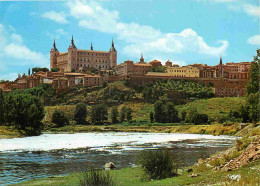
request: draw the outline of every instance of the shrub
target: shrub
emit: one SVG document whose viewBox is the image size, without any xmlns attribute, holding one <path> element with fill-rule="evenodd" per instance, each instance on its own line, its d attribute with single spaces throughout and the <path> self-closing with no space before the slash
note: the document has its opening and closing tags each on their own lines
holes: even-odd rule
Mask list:
<svg viewBox="0 0 260 186">
<path fill-rule="evenodd" d="M 108 118 L 107 119 L 108 115 L 107 106 L 104 104 L 97 104 L 99 105 L 95 105 L 92 107 L 91 114 L 92 123 L 95 124 L 101 124 L 105 122 Z"/>
<path fill-rule="evenodd" d="M 60 110 L 55 110 L 53 114 L 52 115 L 52 123 L 55 123 L 57 126 L 62 127 L 69 124 L 69 120 L 68 117 L 65 112 L 64 112 Z"/>
<path fill-rule="evenodd" d="M 119 114 L 116 106 L 113 106 L 111 110 L 111 116 L 110 114 L 111 122 L 114 124 L 118 123 L 118 116 Z"/>
<path fill-rule="evenodd" d="M 150 178 L 151 179 L 162 179 L 177 175 L 177 170 L 174 163 L 174 157 L 172 153 L 168 150 L 153 151 L 149 151 L 145 150 L 145 151 L 140 152 L 137 159 L 137 163 L 141 165 Z"/>
<path fill-rule="evenodd" d="M 74 119 L 77 123 L 82 124 L 86 123 L 87 111 L 86 105 L 84 103 L 81 103 L 77 104 L 74 114 Z"/>
<path fill-rule="evenodd" d="M 81 186 L 110 186 L 115 185 L 114 180 L 109 171 L 96 170 L 92 168 L 91 169 L 90 171 L 85 171 L 81 173 L 79 177 L 79 181 Z"/>
</svg>

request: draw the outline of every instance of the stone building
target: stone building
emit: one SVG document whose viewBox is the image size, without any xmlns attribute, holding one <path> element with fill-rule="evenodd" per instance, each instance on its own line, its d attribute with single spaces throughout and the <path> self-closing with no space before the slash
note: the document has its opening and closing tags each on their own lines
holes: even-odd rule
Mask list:
<svg viewBox="0 0 260 186">
<path fill-rule="evenodd" d="M 197 67 L 189 66 L 184 66 L 180 67 L 167 67 L 167 68 L 166 72 L 168 76 L 177 77 L 200 77 L 200 71 Z"/>
<path fill-rule="evenodd" d="M 60 53 L 56 47 L 56 44 L 54 39 L 53 47 L 50 52 L 50 68 L 54 68 L 56 67 L 62 69 L 66 72 L 70 72 L 79 71 L 85 68 L 107 69 L 111 69 L 117 65 L 117 52 L 114 46 L 114 43 L 112 39 L 112 44 L 110 50 L 108 51 L 97 51 L 93 50 L 93 46 L 91 42 L 91 45 L 90 50 L 85 50 L 77 49 L 77 48 L 74 43 L 73 36 L 71 42 L 71 43 L 68 49 L 68 51 L 64 53 Z"/>
</svg>

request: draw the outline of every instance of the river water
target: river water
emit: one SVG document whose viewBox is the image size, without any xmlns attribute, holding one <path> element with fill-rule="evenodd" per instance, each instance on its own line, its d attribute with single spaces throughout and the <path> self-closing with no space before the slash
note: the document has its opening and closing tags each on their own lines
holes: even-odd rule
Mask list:
<svg viewBox="0 0 260 186">
<path fill-rule="evenodd" d="M 140 150 L 148 149 L 153 150 L 167 148 L 174 152 L 180 167 L 184 166 L 188 166 L 196 163 L 199 158 L 207 158 L 209 155 L 227 148 L 233 145 L 235 141 L 235 137 L 225 136 L 218 136 L 194 134 L 151 133 L 117 133 L 109 132 L 107 133 L 86 133 L 64 134 L 43 134 L 39 136 L 31 137 L 8 139 L 0 139 L 0 185 L 4 185 L 16 183 L 28 180 L 34 178 L 39 178 L 57 175 L 65 175 L 71 172 L 80 171 L 84 170 L 90 167 L 99 168 L 104 168 L 104 164 L 111 161 L 115 163 L 116 167 L 119 168 L 135 166 L 136 160 L 136 156 Z"/>
</svg>

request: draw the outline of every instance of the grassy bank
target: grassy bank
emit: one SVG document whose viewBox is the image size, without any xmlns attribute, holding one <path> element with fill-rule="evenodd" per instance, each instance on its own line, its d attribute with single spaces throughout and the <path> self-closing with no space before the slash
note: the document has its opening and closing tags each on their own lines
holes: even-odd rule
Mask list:
<svg viewBox="0 0 260 186">
<path fill-rule="evenodd" d="M 180 133 L 201 134 L 223 135 L 232 135 L 239 131 L 239 127 L 238 124 L 214 124 L 210 125 L 187 125 L 165 126 L 146 126 L 148 125 L 140 126 L 125 126 L 119 125 L 101 126 L 97 126 L 75 125 L 69 125 L 64 127 L 56 128 L 51 128 L 45 131 L 46 132 L 60 133 L 61 132 L 75 133 L 80 132 L 152 132 L 156 133 L 160 132 L 173 133 Z"/>
<path fill-rule="evenodd" d="M 193 184 L 197 185 L 216 184 L 222 185 L 226 184 L 239 185 L 258 185 L 260 180 L 259 178 L 260 170 L 260 161 L 257 161 L 250 164 L 237 170 L 231 172 L 227 172 L 219 171 L 217 172 L 213 170 L 207 170 L 199 173 L 199 176 L 195 177 L 191 177 L 192 174 L 187 172 L 188 168 L 186 168 L 182 174 L 178 176 L 161 180 L 142 181 L 143 170 L 139 167 L 131 168 L 127 168 L 116 170 L 111 171 L 113 177 L 115 178 L 117 185 L 131 186 L 136 185 L 188 185 Z M 63 177 L 53 177 L 49 178 L 37 179 L 32 180 L 18 184 L 19 185 L 40 185 L 38 186 L 45 185 L 79 185 L 78 177 L 79 173 L 72 173 L 67 176 Z M 234 181 L 230 181 L 227 177 L 230 175 L 240 175 L 242 179 L 238 182 Z"/>
<path fill-rule="evenodd" d="M 11 138 L 24 137 L 26 136 L 25 131 L 16 129 L 14 126 L 0 126 L 0 139 L 6 139 Z"/>
</svg>

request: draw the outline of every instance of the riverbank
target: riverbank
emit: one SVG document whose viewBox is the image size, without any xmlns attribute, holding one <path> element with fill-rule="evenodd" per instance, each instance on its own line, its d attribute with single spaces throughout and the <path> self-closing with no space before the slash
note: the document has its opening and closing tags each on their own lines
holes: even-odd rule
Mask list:
<svg viewBox="0 0 260 186">
<path fill-rule="evenodd" d="M 13 126 L 0 126 L 0 139 L 9 139 L 13 138 L 26 137 L 26 135 L 25 131 L 17 129 Z"/>
<path fill-rule="evenodd" d="M 51 128 L 47 130 L 43 131 L 46 133 L 60 133 L 64 132 L 68 133 L 89 132 L 142 132 L 159 133 L 157 132 L 164 133 L 179 133 L 200 134 L 222 135 L 233 135 L 239 131 L 240 129 L 239 124 L 214 124 L 210 125 L 190 125 L 160 126 L 153 126 L 149 125 L 137 126 L 112 125 L 107 126 L 103 126 L 81 125 L 71 125 L 63 127 L 57 128 Z"/>
<path fill-rule="evenodd" d="M 141 167 L 126 168 L 111 171 L 112 176 L 115 178 L 117 185 L 188 185 L 192 184 L 197 185 L 260 185 L 260 179 L 259 177 L 260 173 L 260 126 L 251 125 L 241 130 L 242 138 L 238 140 L 234 146 L 226 150 L 211 156 L 205 160 L 199 159 L 197 164 L 179 170 L 177 176 L 170 178 L 159 180 L 142 181 L 143 175 L 143 171 Z M 66 176 L 56 176 L 40 179 L 34 179 L 17 185 L 79 185 L 79 173 L 72 173 Z"/>
<path fill-rule="evenodd" d="M 42 131 L 44 133 L 70 133 L 105 132 L 140 132 L 161 133 L 177 133 L 200 134 L 223 135 L 233 135 L 237 133 L 241 130 L 240 124 L 222 124 L 200 125 L 173 125 L 175 126 L 168 125 L 162 126 L 158 126 L 154 125 L 131 126 L 117 125 L 110 125 L 106 126 L 102 125 L 70 125 L 58 128 L 49 128 Z M 7 139 L 11 138 L 26 137 L 26 133 L 13 127 L 5 126 L 0 126 L 0 139 Z M 248 124 L 245 126 L 249 126 L 252 124 Z"/>
</svg>

